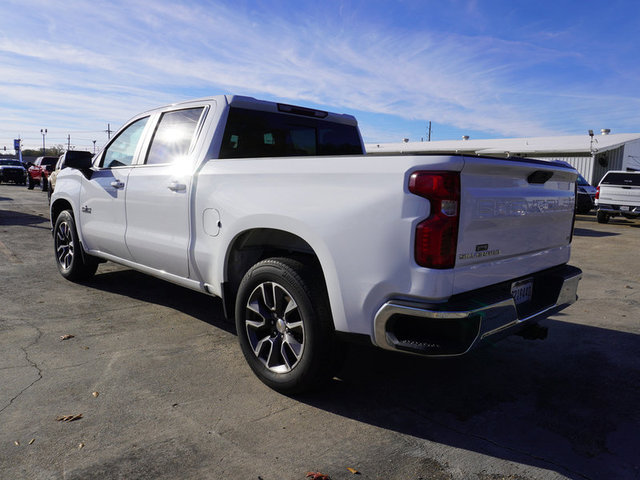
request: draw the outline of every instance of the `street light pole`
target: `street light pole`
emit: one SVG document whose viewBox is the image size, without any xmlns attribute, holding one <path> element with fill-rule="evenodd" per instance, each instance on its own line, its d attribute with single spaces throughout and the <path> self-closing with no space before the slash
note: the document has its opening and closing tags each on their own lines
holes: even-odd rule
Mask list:
<svg viewBox="0 0 640 480">
<path fill-rule="evenodd" d="M 45 128 L 46 129 L 41 129 L 41 133 L 43 138 L 43 156 L 46 155 L 45 142 L 45 137 L 47 133 L 47 129 Z"/>
</svg>

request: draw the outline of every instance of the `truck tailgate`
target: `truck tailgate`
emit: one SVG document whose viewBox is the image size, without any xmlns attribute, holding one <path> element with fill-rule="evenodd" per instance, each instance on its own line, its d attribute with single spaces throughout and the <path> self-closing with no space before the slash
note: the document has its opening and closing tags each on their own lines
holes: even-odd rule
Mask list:
<svg viewBox="0 0 640 480">
<path fill-rule="evenodd" d="M 599 203 L 606 204 L 633 206 L 640 206 L 640 186 L 625 186 L 607 185 L 603 184 L 600 185 L 599 198 Z"/>
<path fill-rule="evenodd" d="M 461 173 L 461 211 L 456 264 L 456 268 L 474 267 L 475 274 L 482 274 L 481 265 L 511 259 L 537 255 L 541 252 L 564 247 L 570 244 L 575 203 L 575 184 L 577 173 L 572 169 L 556 163 L 525 159 L 500 159 L 477 157 L 465 157 L 465 164 Z M 545 263 L 528 262 L 538 269 L 546 268 Z M 549 268 L 553 262 L 558 260 L 549 258 Z"/>
</svg>

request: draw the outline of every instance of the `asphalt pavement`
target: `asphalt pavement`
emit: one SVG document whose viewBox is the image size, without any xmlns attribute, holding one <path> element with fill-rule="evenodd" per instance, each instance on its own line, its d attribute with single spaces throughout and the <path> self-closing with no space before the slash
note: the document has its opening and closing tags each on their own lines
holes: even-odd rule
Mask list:
<svg viewBox="0 0 640 480">
<path fill-rule="evenodd" d="M 54 261 L 46 193 L 2 183 L 0 193 L 0 479 L 203 479 L 304 480 L 308 472 L 319 472 L 333 479 L 436 480 L 639 479 L 640 467 L 640 220 L 613 219 L 608 225 L 597 224 L 594 214 L 577 216 L 571 263 L 584 270 L 578 302 L 546 321 L 550 335 L 543 341 L 512 337 L 463 358 L 434 360 L 392 353 L 365 346 L 351 347 L 344 369 L 326 388 L 303 396 L 287 397 L 268 389 L 251 373 L 238 347 L 233 325 L 225 321 L 220 301 L 110 263 L 102 264 L 93 280 L 83 284 L 69 283 L 58 274 Z"/>
</svg>

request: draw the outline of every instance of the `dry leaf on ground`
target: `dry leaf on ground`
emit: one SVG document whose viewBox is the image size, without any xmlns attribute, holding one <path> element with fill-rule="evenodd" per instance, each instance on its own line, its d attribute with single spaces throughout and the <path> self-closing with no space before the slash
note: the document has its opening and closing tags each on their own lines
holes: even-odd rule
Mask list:
<svg viewBox="0 0 640 480">
<path fill-rule="evenodd" d="M 360 473 L 359 471 L 353 468 L 349 467 L 347 467 L 347 470 L 351 473 L 355 475 Z"/>
<path fill-rule="evenodd" d="M 70 339 L 75 337 L 74 335 L 70 334 L 67 334 L 60 336 L 60 340 L 62 341 Z"/>
<path fill-rule="evenodd" d="M 56 421 L 59 421 L 70 422 L 81 419 L 83 416 L 83 414 L 79 414 L 75 415 L 69 415 L 61 416 L 56 418 Z"/>
</svg>

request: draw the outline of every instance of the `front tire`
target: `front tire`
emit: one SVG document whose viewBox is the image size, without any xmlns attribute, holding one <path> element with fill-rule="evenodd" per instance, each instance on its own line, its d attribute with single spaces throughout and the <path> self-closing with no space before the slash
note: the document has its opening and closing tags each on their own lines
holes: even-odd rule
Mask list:
<svg viewBox="0 0 640 480">
<path fill-rule="evenodd" d="M 287 258 L 272 258 L 261 261 L 250 268 L 241 282 L 236 300 L 236 325 L 239 342 L 248 364 L 261 381 L 273 389 L 286 394 L 299 393 L 320 385 L 332 377 L 341 357 L 339 345 L 335 338 L 331 316 L 324 284 L 319 279 L 319 273 L 298 261 Z"/>
<path fill-rule="evenodd" d="M 89 278 L 95 274 L 98 264 L 98 260 L 82 252 L 73 216 L 70 210 L 63 210 L 57 218 L 54 229 L 54 248 L 57 266 L 59 271 L 63 277 L 71 281 L 79 281 Z"/>
<path fill-rule="evenodd" d="M 602 211 L 598 211 L 597 214 L 597 222 L 603 224 L 604 224 L 608 223 L 609 219 L 609 214 L 606 214 L 608 213 Z"/>
</svg>

